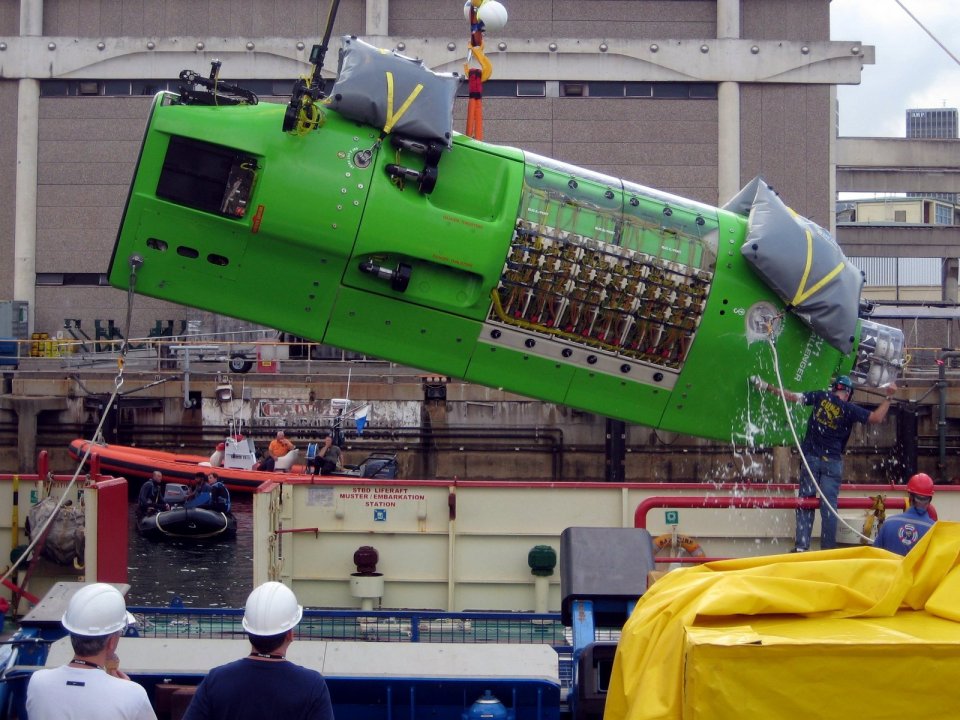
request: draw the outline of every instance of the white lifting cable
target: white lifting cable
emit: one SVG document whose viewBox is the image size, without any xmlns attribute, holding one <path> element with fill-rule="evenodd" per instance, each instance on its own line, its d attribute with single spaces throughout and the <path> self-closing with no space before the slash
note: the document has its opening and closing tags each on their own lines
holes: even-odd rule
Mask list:
<svg viewBox="0 0 960 720">
<path fill-rule="evenodd" d="M 829 502 L 815 478 L 802 449 L 802 445 L 796 431 L 785 395 L 785 390 L 780 371 L 777 351 L 773 340 L 768 338 L 768 342 L 771 348 L 775 373 L 780 392 L 780 396 L 791 433 L 804 467 L 821 501 L 821 511 L 824 506 L 828 508 L 831 514 L 844 526 L 868 544 L 872 544 L 872 540 L 846 522 L 839 514 L 836 508 Z"/>
</svg>

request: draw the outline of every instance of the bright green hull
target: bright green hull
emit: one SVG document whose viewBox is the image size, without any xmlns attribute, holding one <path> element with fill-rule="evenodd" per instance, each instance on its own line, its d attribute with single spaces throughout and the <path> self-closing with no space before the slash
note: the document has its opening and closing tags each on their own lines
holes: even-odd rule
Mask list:
<svg viewBox="0 0 960 720">
<path fill-rule="evenodd" d="M 281 132 L 283 105 L 216 107 L 175 105 L 175 96 L 160 95 L 153 110 L 111 265 L 110 283 L 127 289 L 132 255 L 144 259 L 136 273 L 135 292 L 252 321 L 309 339 L 630 422 L 721 440 L 781 443 L 788 437 L 781 407 L 748 386 L 751 374 L 774 380 L 771 346 L 761 340 L 748 341 L 747 323 L 783 311 L 784 303 L 748 268 L 741 252 L 747 218 L 513 149 L 493 146 L 459 135 L 439 162 L 436 189 L 425 195 L 411 182 L 400 188 L 384 169 L 388 163 L 423 169 L 422 156 L 376 143 L 380 131 L 346 120 L 328 108 L 324 127 L 301 136 Z M 788 388 L 824 388 L 836 372 L 849 372 L 856 354 L 844 355 L 822 341 L 792 315 L 785 314 L 777 341 L 781 373 Z"/>
</svg>

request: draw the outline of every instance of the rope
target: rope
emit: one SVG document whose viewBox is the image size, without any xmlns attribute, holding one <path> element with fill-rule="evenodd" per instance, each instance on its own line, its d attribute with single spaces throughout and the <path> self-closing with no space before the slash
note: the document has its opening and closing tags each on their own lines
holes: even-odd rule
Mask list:
<svg viewBox="0 0 960 720">
<path fill-rule="evenodd" d="M 779 367 L 778 354 L 773 340 L 768 337 L 768 343 L 771 348 L 775 373 L 780 391 L 780 396 L 790 431 L 804 467 L 821 501 L 821 512 L 824 507 L 828 508 L 831 514 L 843 525 L 865 542 L 871 545 L 872 539 L 864 535 L 858 530 L 847 523 L 829 501 L 824 494 L 819 484 L 814 477 L 804 453 L 784 394 L 785 390 Z"/>
<path fill-rule="evenodd" d="M 143 257 L 133 254 L 129 259 L 131 270 L 127 298 L 126 323 L 123 342 L 121 348 L 114 390 L 105 406 L 99 423 L 94 432 L 93 437 L 87 444 L 85 452 L 78 462 L 77 467 L 62 493 L 53 511 L 44 523 L 35 533 L 27 547 L 0 578 L 0 584 L 8 580 L 21 564 L 28 558 L 40 539 L 44 538 L 49 527 L 58 515 L 59 511 L 66 501 L 71 488 L 75 485 L 82 468 L 87 461 L 98 438 L 102 437 L 102 430 L 112 406 L 120 392 L 123 382 L 124 359 L 128 350 L 132 313 L 132 309 L 137 269 L 143 265 Z"/>
<path fill-rule="evenodd" d="M 293 132 L 298 136 L 304 136 L 317 129 L 325 125 L 326 118 L 325 114 L 317 105 L 309 95 L 305 95 L 302 103 L 297 113 L 297 121 Z"/>
<path fill-rule="evenodd" d="M 28 557 L 41 538 L 44 537 L 49 526 L 55 519 L 60 509 L 65 503 L 71 488 L 75 483 L 94 446 L 94 440 L 88 442 L 83 456 L 80 460 L 74 473 L 64 489 L 53 511 L 41 527 L 37 530 L 26 548 L 0 579 L 0 584 L 7 580 Z M 94 438 L 98 437 L 108 416 L 110 408 L 117 396 L 122 385 L 121 368 L 113 393 L 106 404 L 99 424 L 94 434 Z"/>
</svg>

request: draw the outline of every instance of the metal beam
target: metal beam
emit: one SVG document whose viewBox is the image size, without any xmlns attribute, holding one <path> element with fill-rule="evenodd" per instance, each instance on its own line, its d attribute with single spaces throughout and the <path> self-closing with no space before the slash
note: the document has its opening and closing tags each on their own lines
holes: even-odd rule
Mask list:
<svg viewBox="0 0 960 720">
<path fill-rule="evenodd" d="M 859 84 L 863 64 L 874 64 L 874 48 L 855 41 L 810 42 L 765 40 L 652 38 L 639 40 L 609 38 L 568 39 L 503 38 L 486 51 L 495 66 L 497 79 L 554 80 L 605 80 L 819 84 Z M 250 79 L 293 78 L 306 71 L 312 42 L 309 38 L 190 37 L 138 38 L 15 37 L 0 37 L 0 78 L 80 78 L 113 79 L 177 77 L 182 68 L 205 69 L 214 58 L 224 62 L 224 77 Z M 389 36 L 370 36 L 363 39 L 378 47 L 396 49 L 405 55 L 422 59 L 426 65 L 437 71 L 462 72 L 466 49 L 465 38 L 401 38 Z M 332 65 L 325 74 L 331 76 L 336 71 Z"/>
<path fill-rule="evenodd" d="M 960 168 L 939 170 L 925 170 L 913 168 L 888 168 L 884 169 L 837 167 L 837 192 L 886 193 L 904 193 L 908 192 L 929 193 L 960 193 Z"/>
<path fill-rule="evenodd" d="M 837 139 L 837 190 L 841 192 L 947 192 L 960 193 L 960 139 L 859 138 L 848 137 Z"/>
<path fill-rule="evenodd" d="M 844 253 L 849 256 L 886 257 L 911 257 L 915 258 L 932 257 L 947 258 L 960 256 L 960 226 L 928 225 L 889 225 L 858 223 L 841 223 L 837 225 L 836 237 Z"/>
</svg>

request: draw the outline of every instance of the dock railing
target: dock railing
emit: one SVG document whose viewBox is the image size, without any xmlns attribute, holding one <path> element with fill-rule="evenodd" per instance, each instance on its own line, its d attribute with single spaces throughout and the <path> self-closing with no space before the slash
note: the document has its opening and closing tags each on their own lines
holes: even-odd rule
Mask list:
<svg viewBox="0 0 960 720">
<path fill-rule="evenodd" d="M 564 697 L 571 683 L 573 650 L 571 631 L 562 624 L 559 613 L 479 612 L 452 612 L 434 611 L 305 609 L 303 618 L 295 631 L 296 640 L 389 642 L 412 643 L 440 643 L 549 645 L 557 652 L 559 673 Z M 181 639 L 242 639 L 247 636 L 241 625 L 243 609 L 129 607 L 137 622 L 135 633 L 139 637 Z"/>
</svg>

